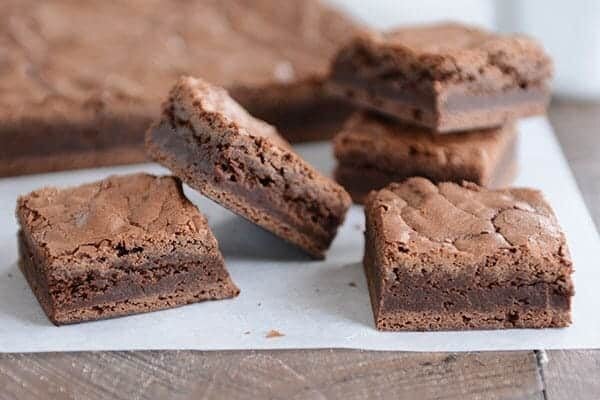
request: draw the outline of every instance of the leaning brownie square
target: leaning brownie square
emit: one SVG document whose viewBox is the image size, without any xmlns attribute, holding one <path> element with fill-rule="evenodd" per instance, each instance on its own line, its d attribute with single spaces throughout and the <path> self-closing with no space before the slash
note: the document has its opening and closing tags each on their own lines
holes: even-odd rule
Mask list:
<svg viewBox="0 0 600 400">
<path fill-rule="evenodd" d="M 200 79 L 182 77 L 172 89 L 163 109 L 161 117 L 147 132 L 146 144 L 150 156 L 156 161 L 167 167 L 187 184 L 219 204 L 297 246 L 315 258 L 323 258 L 344 219 L 351 202 L 350 196 L 340 185 L 320 173 L 297 154 L 273 126 L 252 116 L 234 100 L 229 95 L 226 90 Z"/>
<path fill-rule="evenodd" d="M 544 113 L 550 97 L 549 83 L 552 75 L 552 62 L 541 46 L 533 39 L 517 35 L 500 35 L 464 25 L 443 23 L 402 28 L 383 33 L 368 33 L 358 35 L 341 48 L 333 62 L 329 88 L 331 92 L 363 106 L 380 111 L 412 124 L 422 126 L 436 132 L 447 132 L 497 126 L 516 118 Z"/>
<path fill-rule="evenodd" d="M 174 307 L 203 300 L 213 300 L 237 296 L 239 292 L 226 270 L 215 238 L 209 228 L 206 219 L 184 195 L 180 181 L 172 177 L 159 177 L 143 174 L 113 176 L 98 182 L 67 189 L 44 188 L 18 198 L 17 217 L 21 227 L 19 234 L 20 267 L 43 309 L 51 321 L 57 325 L 107 318 Z"/>
<path fill-rule="evenodd" d="M 366 197 L 366 238 L 364 264 L 377 329 L 390 331 L 413 330 L 448 330 L 563 327 L 571 324 L 570 305 L 574 291 L 571 279 L 572 265 L 565 238 L 550 207 L 538 191 L 530 189 L 489 190 L 470 183 L 446 183 L 434 184 L 425 178 L 412 178 L 400 183 L 395 183 Z"/>
<path fill-rule="evenodd" d="M 398 182 L 414 176 L 425 177 L 435 182 L 451 181 L 458 183 L 468 181 L 487 187 L 502 187 L 508 185 L 517 172 L 516 148 L 517 134 L 514 124 L 509 123 L 499 127 L 460 132 L 443 135 L 434 134 L 423 128 L 412 126 L 372 113 L 356 113 L 346 124 L 342 130 L 334 138 L 334 153 L 338 163 L 335 172 L 335 178 L 350 194 L 355 202 L 362 203 L 367 194 L 372 190 L 378 190 L 393 182 Z"/>
</svg>

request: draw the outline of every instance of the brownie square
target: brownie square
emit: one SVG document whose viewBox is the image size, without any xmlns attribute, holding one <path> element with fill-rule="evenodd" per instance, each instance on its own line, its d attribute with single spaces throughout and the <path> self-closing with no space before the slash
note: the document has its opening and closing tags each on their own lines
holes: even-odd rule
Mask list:
<svg viewBox="0 0 600 400">
<path fill-rule="evenodd" d="M 569 325 L 571 298 L 574 293 L 571 277 L 572 265 L 565 238 L 553 212 L 539 191 L 528 189 L 489 190 L 471 183 L 440 183 L 436 185 L 424 178 L 412 178 L 400 183 L 395 183 L 378 192 L 372 192 L 366 199 L 366 238 L 364 264 L 377 329 L 390 331 L 413 330 L 447 330 L 562 327 Z"/>
<path fill-rule="evenodd" d="M 445 132 L 497 126 L 515 118 L 544 113 L 549 99 L 549 83 L 552 73 L 552 61 L 534 40 L 521 36 L 502 36 L 474 28 L 456 24 L 438 24 L 403 28 L 384 33 L 359 34 L 340 50 L 334 60 L 332 66 L 330 91 L 361 105 L 386 113 L 401 120 L 439 132 Z"/>
<path fill-rule="evenodd" d="M 239 290 L 232 281 L 226 269 L 215 238 L 209 228 L 206 219 L 184 195 L 180 181 L 172 177 L 159 177 L 143 174 L 113 176 L 101 181 L 67 189 L 44 188 L 18 198 L 16 214 L 21 227 L 19 234 L 20 267 L 30 286 L 50 320 L 57 325 L 67 324 L 164 309 L 205 300 L 214 300 L 237 296 Z"/>
<path fill-rule="evenodd" d="M 164 104 L 162 117 L 147 133 L 147 149 L 152 158 L 168 168 L 190 186 L 229 209 L 301 248 L 316 258 L 323 258 L 345 216 L 351 202 L 349 195 L 336 183 L 318 172 L 294 152 L 285 140 L 281 138 L 274 127 L 250 115 L 222 89 L 199 79 L 187 77 L 180 79 L 172 90 L 168 99 Z"/>
<path fill-rule="evenodd" d="M 211 81 L 232 89 L 233 96 L 257 115 L 275 124 L 292 140 L 326 139 L 339 129 L 348 109 L 344 102 L 322 90 L 330 59 L 344 39 L 363 28 L 347 15 L 317 0 L 256 0 L 182 1 L 157 0 L 150 6 L 143 0 L 108 2 L 57 0 L 49 2 L 34 0 L 3 0 L 0 16 L 0 138 L 4 144 L 0 149 L 0 176 L 145 161 L 144 133 L 160 109 L 160 98 L 182 74 L 201 74 Z M 321 112 L 321 118 L 313 118 L 316 112 Z"/>
<path fill-rule="evenodd" d="M 340 133 L 334 138 L 334 153 L 338 163 L 335 172 L 335 178 L 351 195 L 355 202 L 362 203 L 369 191 L 380 189 L 393 182 L 398 182 L 410 177 L 419 176 L 425 177 L 435 182 L 451 181 L 459 183 L 465 180 L 484 186 L 499 187 L 508 185 L 516 172 L 516 151 L 517 133 L 514 124 L 510 123 L 497 128 L 491 128 L 440 135 L 433 134 L 426 129 L 404 124 L 378 115 L 367 113 L 357 113 L 347 123 Z"/>
</svg>

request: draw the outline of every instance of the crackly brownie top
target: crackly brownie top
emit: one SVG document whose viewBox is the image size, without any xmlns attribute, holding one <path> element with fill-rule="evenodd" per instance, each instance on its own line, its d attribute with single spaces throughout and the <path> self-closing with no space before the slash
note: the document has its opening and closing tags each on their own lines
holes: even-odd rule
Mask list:
<svg viewBox="0 0 600 400">
<path fill-rule="evenodd" d="M 507 124 L 502 127 L 461 132 L 444 135 L 432 134 L 426 129 L 401 123 L 386 117 L 366 112 L 358 112 L 349 119 L 342 130 L 334 137 L 334 151 L 339 160 L 351 162 L 367 162 L 382 169 L 398 167 L 397 162 L 405 163 L 407 159 L 415 159 L 420 158 L 429 160 L 437 166 L 463 166 L 484 169 L 489 163 L 492 167 L 501 157 L 508 143 L 514 139 L 516 132 L 514 124 Z"/>
<path fill-rule="evenodd" d="M 145 174 L 132 174 L 134 175 L 112 176 L 100 181 L 71 188 L 61 189 L 50 187 L 37 190 L 19 198 L 17 208 L 17 216 L 24 232 L 36 247 L 45 249 L 47 255 L 52 258 L 64 256 L 83 256 L 94 257 L 99 252 L 107 251 L 111 253 L 128 251 L 133 246 L 151 247 L 153 243 L 161 245 L 168 241 L 183 237 L 201 241 L 208 238 L 208 246 L 215 246 L 205 218 L 183 194 L 181 184 L 176 178 L 168 176 L 158 177 Z"/>
<path fill-rule="evenodd" d="M 158 111 L 160 98 L 181 74 L 197 73 L 220 85 L 250 87 L 296 83 L 322 76 L 328 68 L 328 60 L 345 37 L 359 28 L 349 17 L 315 0 L 282 1 L 270 0 L 219 0 L 171 2 L 167 0 L 87 1 L 65 0 L 46 1 L 28 0 L 4 0 L 0 17 L 0 115 L 4 120 L 26 116 L 39 118 L 63 116 L 73 119 L 81 114 L 115 112 Z"/>
<path fill-rule="evenodd" d="M 230 96 L 225 89 L 211 84 L 201 79 L 190 77 L 181 77 L 171 90 L 168 101 L 162 106 L 168 118 L 174 118 L 176 123 L 185 124 L 189 123 L 199 125 L 199 121 L 212 125 L 229 128 L 240 134 L 265 137 L 275 144 L 287 149 L 291 148 L 288 142 L 280 136 L 275 127 L 263 121 L 252 116 Z M 202 129 L 200 126 L 195 129 Z"/>
<path fill-rule="evenodd" d="M 355 67 L 368 69 L 379 68 L 379 73 L 383 73 L 386 79 L 391 79 L 392 71 L 396 70 L 414 80 L 425 79 L 447 82 L 470 82 L 482 80 L 490 81 L 499 80 L 504 86 L 538 84 L 549 79 L 552 74 L 552 62 L 541 46 L 533 39 L 520 35 L 504 35 L 494 34 L 477 28 L 454 23 L 442 23 L 401 28 L 382 33 L 373 32 L 361 33 L 340 51 L 337 62 L 354 64 Z"/>
<path fill-rule="evenodd" d="M 371 192 L 366 203 L 366 209 L 371 221 L 377 224 L 381 240 L 392 256 L 401 254 L 408 256 L 427 253 L 433 256 L 446 255 L 450 264 L 462 256 L 483 257 L 493 255 L 500 251 L 519 251 L 547 263 L 552 259 L 562 260 L 566 265 L 571 263 L 564 235 L 551 209 L 539 191 L 521 188 L 498 190 L 489 190 L 471 183 L 441 183 L 436 185 L 424 178 L 411 178 L 401 183 L 394 183 L 379 192 Z"/>
</svg>

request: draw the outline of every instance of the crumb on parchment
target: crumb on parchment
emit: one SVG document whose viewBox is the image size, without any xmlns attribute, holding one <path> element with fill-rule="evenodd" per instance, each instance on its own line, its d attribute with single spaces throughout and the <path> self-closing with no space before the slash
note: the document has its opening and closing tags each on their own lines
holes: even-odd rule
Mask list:
<svg viewBox="0 0 600 400">
<path fill-rule="evenodd" d="M 268 339 L 280 337 L 285 336 L 284 334 L 276 330 L 270 330 L 266 335 L 265 337 Z"/>
</svg>

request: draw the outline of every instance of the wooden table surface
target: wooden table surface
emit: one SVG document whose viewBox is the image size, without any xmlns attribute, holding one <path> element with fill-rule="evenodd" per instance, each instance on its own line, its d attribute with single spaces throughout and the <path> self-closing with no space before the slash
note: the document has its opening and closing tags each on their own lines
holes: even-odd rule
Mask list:
<svg viewBox="0 0 600 400">
<path fill-rule="evenodd" d="M 428 399 L 600 399 L 600 350 L 460 353 L 432 353 L 378 352 L 351 350 L 292 350 L 288 351 L 234 351 L 222 352 L 172 351 L 22 354 L 0 354 L 0 399 L 152 399 L 156 398 L 247 399 L 273 398 L 290 399 L 392 399 L 405 398 Z M 550 111 L 550 117 L 597 226 L 600 221 L 600 105 L 555 100 Z"/>
</svg>

